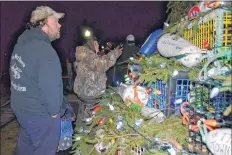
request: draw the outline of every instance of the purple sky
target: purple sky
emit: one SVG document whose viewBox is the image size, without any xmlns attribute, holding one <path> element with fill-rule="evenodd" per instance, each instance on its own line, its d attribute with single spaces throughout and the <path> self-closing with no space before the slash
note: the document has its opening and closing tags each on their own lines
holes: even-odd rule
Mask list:
<svg viewBox="0 0 232 155">
<path fill-rule="evenodd" d="M 60 39 L 56 41 L 54 45 L 62 59 L 66 57 L 71 48 L 75 47 L 77 43 L 80 39 L 78 37 L 80 36 L 79 31 L 84 19 L 87 19 L 88 22 L 95 22 L 94 26 L 97 31 L 98 37 L 102 40 L 110 39 L 113 40 L 125 37 L 131 33 L 135 35 L 135 37 L 143 40 L 147 38 L 150 32 L 154 31 L 156 28 L 160 27 L 165 19 L 165 3 L 157 1 L 151 2 L 108 2 L 104 1 L 100 2 L 85 2 L 81 1 L 61 2 L 63 1 L 51 2 L 42 1 L 40 2 L 1 2 L 1 66 L 0 71 L 5 71 L 8 69 L 9 59 L 17 37 L 23 32 L 24 28 L 23 26 L 29 21 L 30 13 L 36 6 L 47 5 L 57 11 L 66 13 L 65 18 L 61 20 L 62 28 L 62 35 Z"/>
</svg>

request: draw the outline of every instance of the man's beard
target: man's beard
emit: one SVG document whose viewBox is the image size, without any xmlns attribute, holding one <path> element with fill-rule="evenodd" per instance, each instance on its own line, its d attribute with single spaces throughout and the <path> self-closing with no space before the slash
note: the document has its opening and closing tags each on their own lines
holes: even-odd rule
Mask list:
<svg viewBox="0 0 232 155">
<path fill-rule="evenodd" d="M 56 35 L 50 35 L 49 37 L 50 41 L 53 41 L 60 38 L 60 34 L 57 33 Z"/>
<path fill-rule="evenodd" d="M 53 29 L 49 26 L 50 32 L 49 38 L 51 42 L 55 40 L 60 38 L 60 30 L 57 30 L 59 31 L 55 33 Z"/>
</svg>

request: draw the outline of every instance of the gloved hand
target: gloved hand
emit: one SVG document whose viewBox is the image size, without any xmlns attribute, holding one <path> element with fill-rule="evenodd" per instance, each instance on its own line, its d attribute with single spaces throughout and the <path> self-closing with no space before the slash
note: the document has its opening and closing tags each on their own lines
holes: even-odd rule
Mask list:
<svg viewBox="0 0 232 155">
<path fill-rule="evenodd" d="M 119 46 L 118 45 L 115 49 L 117 53 L 117 55 L 121 55 L 122 53 L 123 48 Z"/>
</svg>

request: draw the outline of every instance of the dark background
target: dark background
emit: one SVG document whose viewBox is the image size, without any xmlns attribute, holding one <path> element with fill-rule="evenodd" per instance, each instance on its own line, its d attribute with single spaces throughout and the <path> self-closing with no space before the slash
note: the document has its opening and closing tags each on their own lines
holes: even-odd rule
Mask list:
<svg viewBox="0 0 232 155">
<path fill-rule="evenodd" d="M 59 22 L 62 24 L 61 31 L 61 38 L 53 43 L 54 47 L 57 51 L 61 61 L 64 61 L 67 57 L 70 50 L 78 45 L 82 43 L 80 29 L 84 26 L 90 26 L 93 30 L 97 38 L 98 38 L 102 41 L 106 41 L 111 40 L 117 42 L 123 41 L 128 34 L 133 34 L 140 43 L 141 45 L 146 39 L 150 33 L 159 28 L 162 28 L 163 23 L 166 19 L 166 6 L 167 2 L 156 1 L 152 2 L 115 2 L 105 1 L 99 2 L 95 1 L 91 2 L 78 1 L 74 2 L 64 2 L 60 1 L 52 2 L 45 1 L 35 2 L 25 2 L 22 1 L 18 2 L 0 2 L 1 14 L 0 12 L 1 20 L 1 30 L 0 34 L 1 38 L 1 65 L 0 69 L 1 75 L 8 71 L 10 58 L 14 45 L 18 37 L 25 29 L 25 24 L 29 21 L 31 12 L 38 6 L 44 5 L 49 6 L 56 11 L 65 13 L 65 17 Z M 1 78 L 1 84 L 5 84 L 9 82 L 9 78 L 7 74 Z"/>
</svg>

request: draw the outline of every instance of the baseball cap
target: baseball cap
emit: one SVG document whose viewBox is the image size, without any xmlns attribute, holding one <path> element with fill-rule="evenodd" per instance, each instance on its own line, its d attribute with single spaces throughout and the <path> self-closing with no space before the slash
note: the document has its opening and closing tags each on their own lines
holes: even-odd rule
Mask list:
<svg viewBox="0 0 232 155">
<path fill-rule="evenodd" d="M 58 19 L 63 18 L 65 14 L 64 13 L 60 13 L 55 11 L 49 7 L 47 6 L 40 6 L 38 7 L 32 12 L 30 21 L 31 23 L 35 23 L 41 20 L 45 19 L 50 16 L 53 16 Z"/>
</svg>

